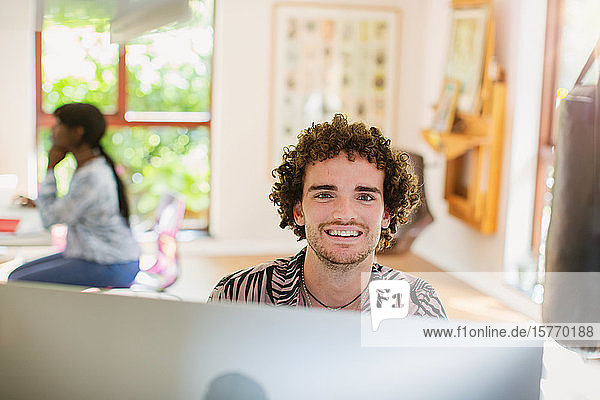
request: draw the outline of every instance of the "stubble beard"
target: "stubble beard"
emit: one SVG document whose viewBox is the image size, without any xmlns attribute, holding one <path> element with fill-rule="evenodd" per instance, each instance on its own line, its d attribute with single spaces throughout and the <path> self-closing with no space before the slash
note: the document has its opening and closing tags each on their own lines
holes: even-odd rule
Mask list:
<svg viewBox="0 0 600 400">
<path fill-rule="evenodd" d="M 305 227 L 306 238 L 309 245 L 324 266 L 332 272 L 343 273 L 354 269 L 370 255 L 374 253 L 379 237 L 375 237 L 367 227 L 361 226 L 365 239 L 365 248 L 359 249 L 357 253 L 343 254 L 337 254 L 336 250 L 326 248 L 319 236 L 321 231 L 325 235 L 323 228 L 326 224 L 321 224 L 318 229 Z"/>
</svg>

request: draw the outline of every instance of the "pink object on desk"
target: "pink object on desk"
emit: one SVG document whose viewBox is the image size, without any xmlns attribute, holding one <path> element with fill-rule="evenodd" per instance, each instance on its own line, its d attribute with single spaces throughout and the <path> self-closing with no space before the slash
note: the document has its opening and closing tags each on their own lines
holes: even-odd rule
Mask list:
<svg viewBox="0 0 600 400">
<path fill-rule="evenodd" d="M 20 221 L 19 219 L 4 219 L 0 218 L 0 232 L 6 232 L 13 233 L 15 232 Z"/>
</svg>

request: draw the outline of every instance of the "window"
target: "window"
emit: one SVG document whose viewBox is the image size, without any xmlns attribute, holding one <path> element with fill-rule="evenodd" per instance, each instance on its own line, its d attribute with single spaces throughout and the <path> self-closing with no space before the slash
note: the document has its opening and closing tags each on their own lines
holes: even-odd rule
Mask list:
<svg viewBox="0 0 600 400">
<path fill-rule="evenodd" d="M 211 0 L 190 0 L 191 18 L 145 34 L 121 45 L 110 42 L 109 16 L 103 16 L 101 10 L 82 10 L 62 8 L 47 9 L 41 32 L 36 32 L 36 58 L 38 157 L 39 176 L 44 177 L 47 160 L 47 152 L 51 146 L 50 129 L 54 122 L 52 112 L 60 105 L 71 102 L 89 102 L 99 107 L 107 119 L 108 128 L 102 144 L 118 166 L 116 170 L 127 184 L 134 225 L 151 219 L 160 197 L 166 191 L 180 192 L 186 200 L 186 217 L 183 228 L 208 229 L 208 219 L 210 184 L 210 93 L 213 32 L 213 5 Z M 59 195 L 66 193 L 75 165 L 74 159 L 67 157 L 56 169 Z"/>
</svg>

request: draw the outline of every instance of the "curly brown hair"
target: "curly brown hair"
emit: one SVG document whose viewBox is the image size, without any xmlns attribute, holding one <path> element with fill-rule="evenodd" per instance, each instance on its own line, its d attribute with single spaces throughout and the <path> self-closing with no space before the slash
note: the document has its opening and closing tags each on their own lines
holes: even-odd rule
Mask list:
<svg viewBox="0 0 600 400">
<path fill-rule="evenodd" d="M 381 250 L 390 247 L 398 224 L 407 224 L 411 211 L 419 202 L 417 180 L 408 162 L 409 156 L 405 153 L 392 149 L 390 140 L 385 137 L 377 127 L 367 129 L 363 123 L 349 123 L 343 114 L 336 114 L 331 123 L 314 124 L 299 135 L 297 145 L 284 147 L 283 163 L 271 172 L 276 181 L 268 198 L 278 207 L 281 219 L 280 228 L 290 227 L 300 240 L 306 238 L 305 228 L 296 224 L 293 212 L 293 206 L 302 200 L 304 175 L 307 164 L 328 160 L 337 156 L 342 152 L 347 153 L 349 161 L 354 161 L 357 154 L 385 172 L 383 197 L 385 208 L 391 217 L 389 227 L 382 229 L 377 249 Z"/>
</svg>

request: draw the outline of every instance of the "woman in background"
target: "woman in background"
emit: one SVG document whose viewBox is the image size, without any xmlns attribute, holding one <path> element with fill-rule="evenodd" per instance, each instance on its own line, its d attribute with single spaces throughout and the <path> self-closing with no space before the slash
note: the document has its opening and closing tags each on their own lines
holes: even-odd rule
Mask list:
<svg viewBox="0 0 600 400">
<path fill-rule="evenodd" d="M 49 152 L 47 176 L 40 185 L 37 202 L 43 224 L 47 228 L 54 224 L 66 224 L 68 229 L 65 251 L 24 264 L 13 271 L 9 276 L 9 280 L 33 281 L 99 287 L 130 287 L 139 269 L 139 247 L 134 239 L 128 223 L 129 214 L 124 185 L 117 175 L 113 162 L 100 145 L 100 140 L 105 133 L 106 123 L 102 114 L 95 106 L 83 103 L 73 103 L 60 106 L 54 113 L 56 122 L 52 129 L 52 147 Z M 54 168 L 69 152 L 73 154 L 77 163 L 77 168 L 72 178 L 68 192 L 63 198 L 58 198 L 54 173 Z"/>
</svg>

